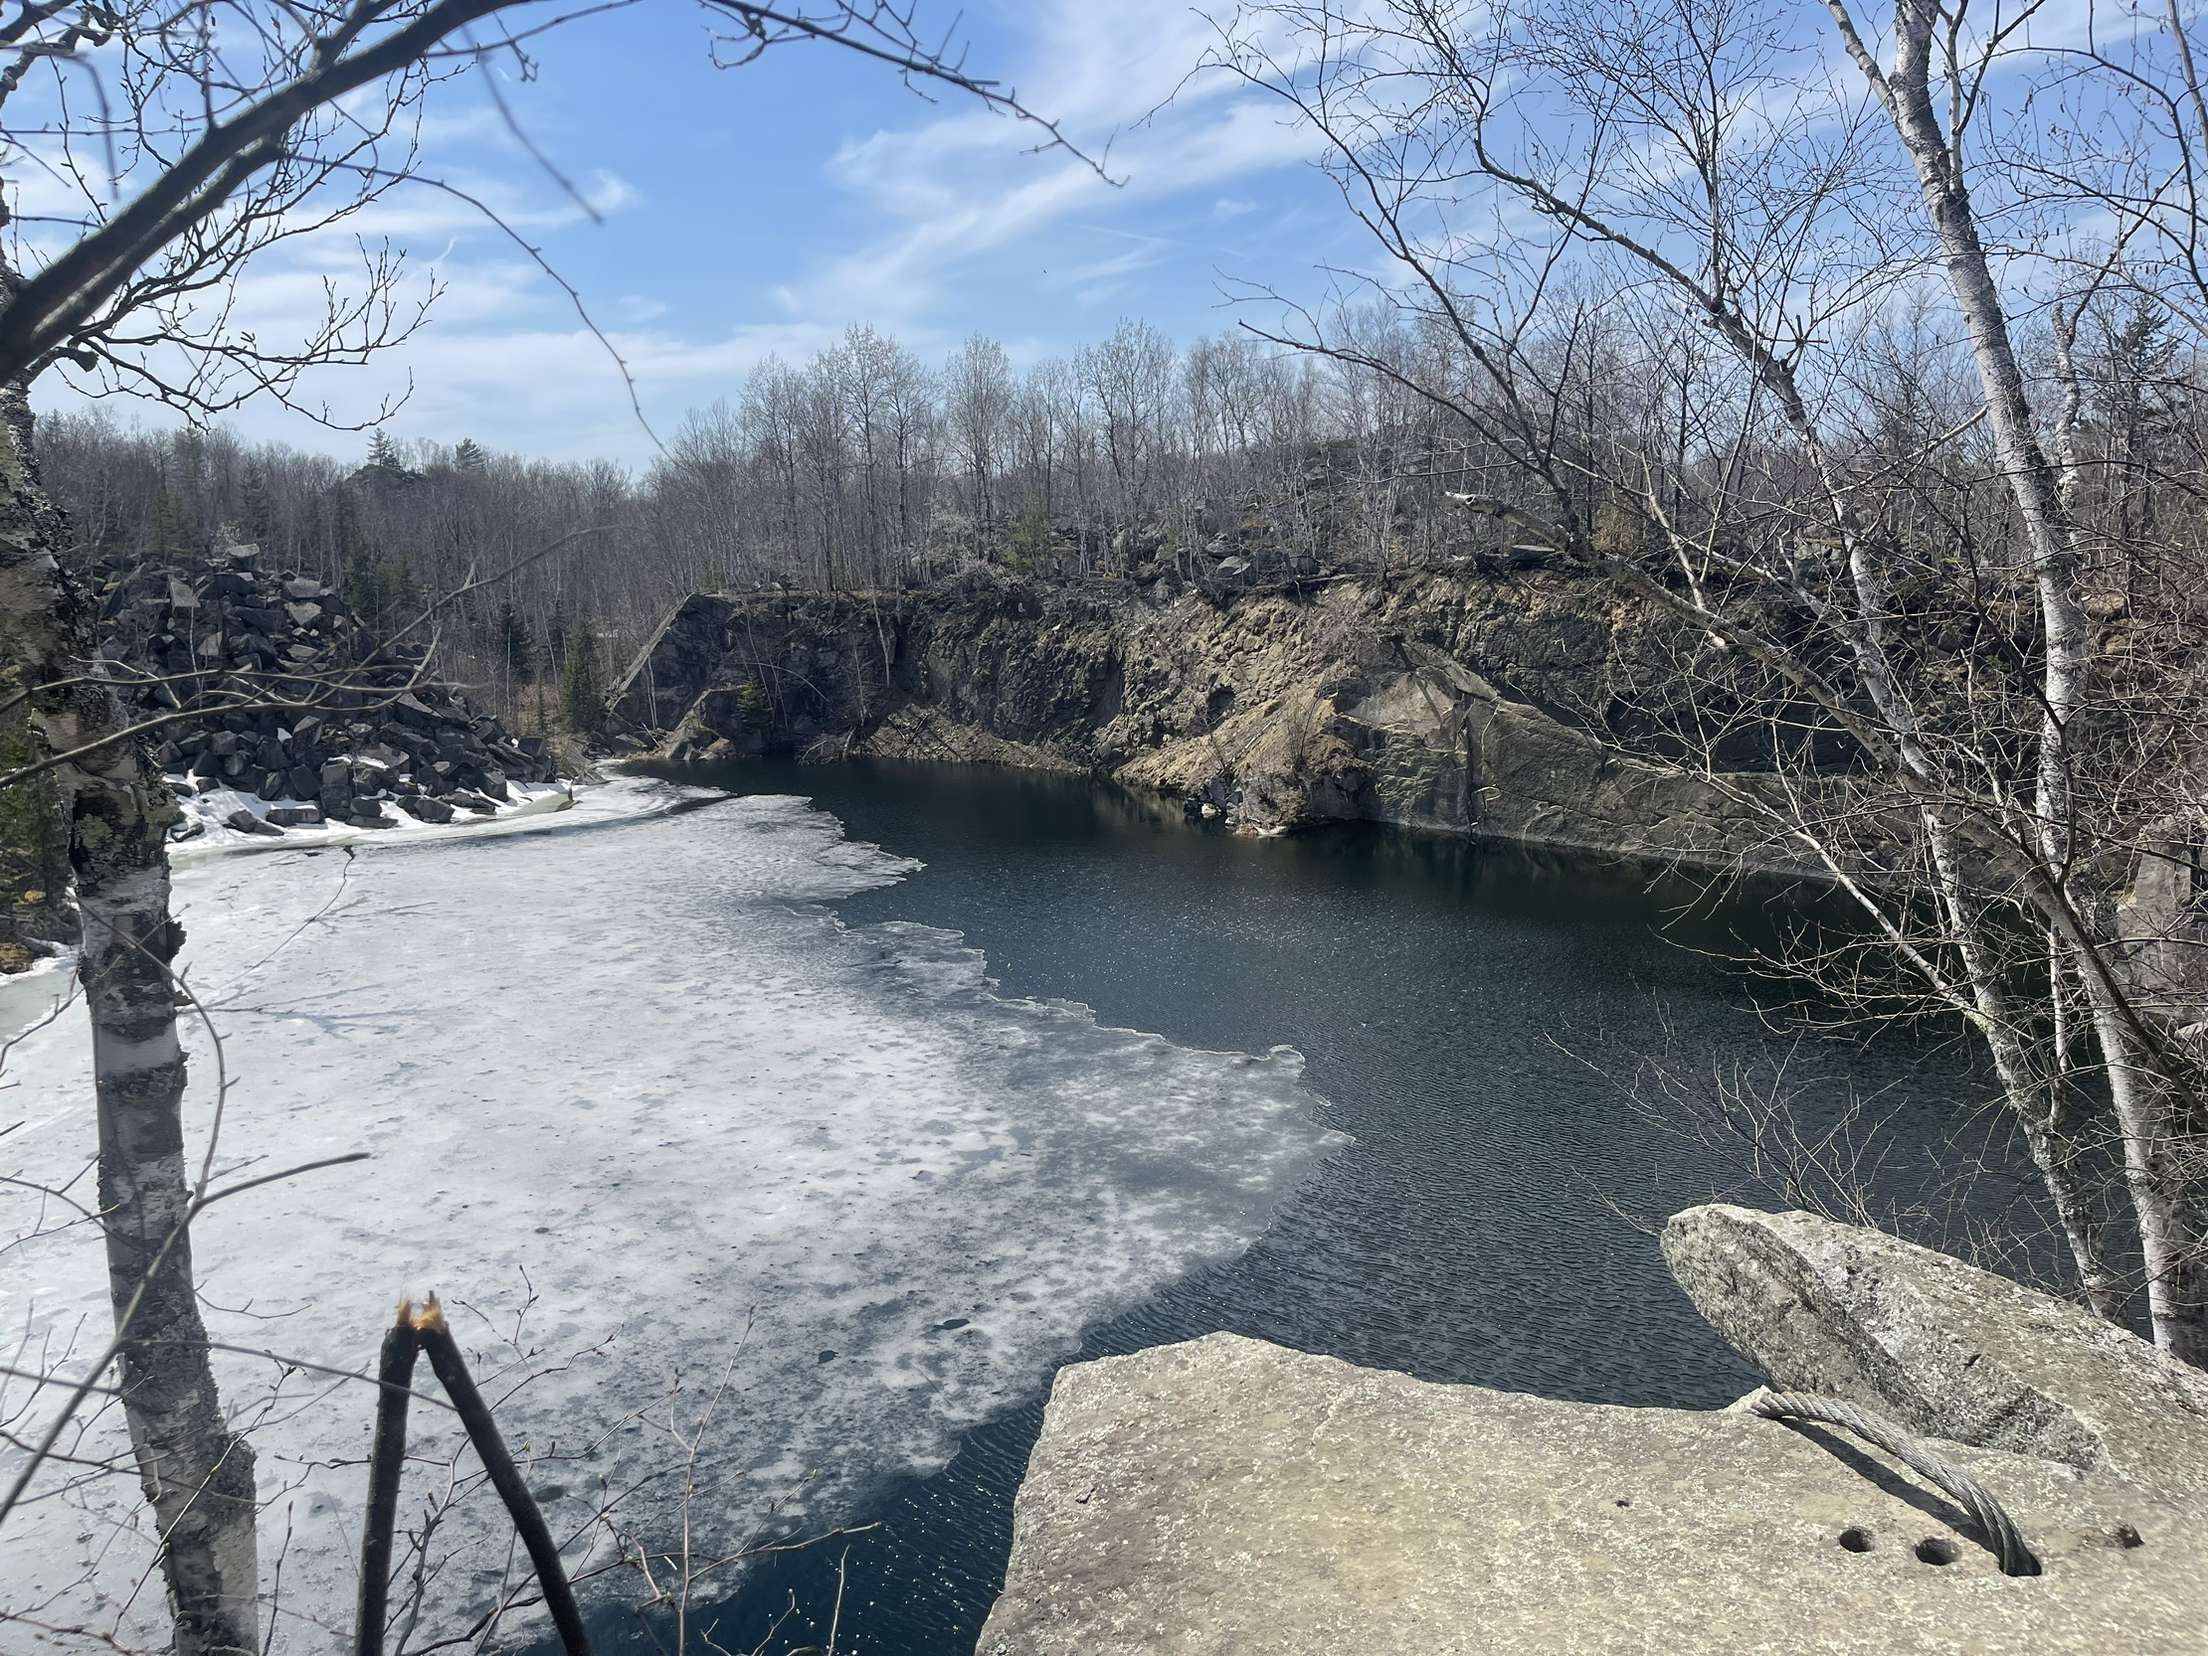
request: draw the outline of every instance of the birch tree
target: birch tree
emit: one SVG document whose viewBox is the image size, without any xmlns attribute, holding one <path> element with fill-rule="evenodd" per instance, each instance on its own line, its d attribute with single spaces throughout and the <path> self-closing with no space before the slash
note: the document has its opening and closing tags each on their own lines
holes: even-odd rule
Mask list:
<svg viewBox="0 0 2208 1656">
<path fill-rule="evenodd" d="M 2182 189 L 2130 193 L 2132 225 L 2050 215 L 2055 192 L 2035 188 L 2032 97 L 2085 99 L 2131 170 L 2185 177 L 2190 161 L 2131 114 L 2143 63 L 2162 66 L 2160 108 L 2190 131 L 2188 22 L 2173 8 L 2160 43 L 2082 92 L 2076 52 L 2032 44 L 2033 5 L 1982 15 L 1959 3 L 1900 0 L 1876 36 L 1842 3 L 1815 14 L 1775 4 L 1390 3 L 1353 15 L 1283 4 L 1221 13 L 1213 67 L 1273 92 L 1325 144 L 1325 165 L 1387 264 L 1343 282 L 1449 342 L 1448 358 L 1403 357 L 1323 315 L 1293 312 L 1260 332 L 1413 391 L 1508 472 L 1495 490 L 1460 492 L 1465 510 L 1682 622 L 1682 673 L 1704 702 L 1688 759 L 1723 786 L 1722 742 L 1755 733 L 1773 771 L 1737 798 L 1825 866 L 1863 910 L 1865 951 L 1795 961 L 1836 996 L 1958 1018 L 1981 1037 L 2088 1304 L 2121 1319 L 2136 1285 L 2157 1343 L 2191 1362 L 2208 1362 L 2199 1061 L 2178 1026 L 2184 994 L 2142 995 L 2126 916 L 2163 861 L 2168 797 L 2092 781 L 2120 755 L 2190 747 L 2199 694 L 2184 672 L 2111 657 L 2060 456 L 2080 397 L 2061 390 L 2034 403 L 2018 318 L 2052 308 L 2056 351 L 2097 285 L 2119 278 L 2151 233 L 2188 247 L 2199 221 Z M 1951 333 L 1968 399 L 1947 422 L 1896 416 L 1895 387 L 1928 384 L 1945 347 L 1883 379 L 1869 368 L 1896 315 L 1921 306 Z M 2141 1277 L 2125 1282 L 2098 1227 L 2101 1100 Z M 2061 256 L 1993 258 L 1984 226 L 1989 207 Z M 1641 377 L 1677 385 L 1677 418 L 1609 391 Z M 2153 694 L 2118 693 L 2135 672 L 2153 675 Z"/>
<path fill-rule="evenodd" d="M 81 376 L 94 389 L 138 395 L 204 420 L 253 398 L 299 401 L 308 370 L 362 360 L 404 339 L 423 318 L 396 301 L 403 253 L 367 250 L 355 283 L 330 287 L 326 314 L 294 341 L 264 338 L 218 299 L 262 251 L 329 226 L 400 188 L 454 189 L 420 172 L 416 124 L 426 97 L 492 52 L 527 58 L 527 39 L 559 20 L 520 0 L 236 1 L 196 14 L 130 0 L 43 0 L 0 25 L 0 199 L 11 213 L 29 181 L 60 181 L 62 198 L 0 274 L 0 635 L 21 673 L 67 813 L 98 1094 L 100 1223 L 108 1251 L 122 1401 L 141 1478 L 155 1515 L 180 1656 L 262 1656 L 252 1455 L 224 1424 L 192 1281 L 189 1224 L 206 1177 L 188 1178 L 182 1109 L 186 1077 L 170 963 L 178 946 L 163 841 L 175 807 L 126 719 L 66 565 L 71 537 L 40 489 L 25 393 L 43 375 Z M 1033 121 L 1010 90 L 971 75 L 892 4 L 759 5 L 707 0 L 715 62 L 733 68 L 788 40 L 825 41 Z M 52 1438 L 0 1498 L 0 1523 L 17 1507 Z"/>
</svg>

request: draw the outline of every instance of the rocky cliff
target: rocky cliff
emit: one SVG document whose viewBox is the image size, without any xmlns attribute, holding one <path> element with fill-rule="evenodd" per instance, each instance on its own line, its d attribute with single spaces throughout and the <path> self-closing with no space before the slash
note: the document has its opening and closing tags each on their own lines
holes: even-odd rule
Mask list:
<svg viewBox="0 0 2208 1656">
<path fill-rule="evenodd" d="M 1083 772 L 1184 800 L 1190 809 L 1259 833 L 1360 819 L 1717 865 L 1784 866 L 1750 797 L 1764 785 L 1751 770 L 1712 776 L 1667 761 L 1698 712 L 1679 680 L 1677 631 L 1651 612 L 1615 606 L 1600 583 L 1553 571 L 1465 570 L 1395 577 L 1322 577 L 1240 592 L 1094 593 L 973 575 L 920 593 L 694 595 L 669 619 L 614 690 L 614 726 L 634 746 L 675 759 L 773 752 L 994 762 Z"/>
</svg>

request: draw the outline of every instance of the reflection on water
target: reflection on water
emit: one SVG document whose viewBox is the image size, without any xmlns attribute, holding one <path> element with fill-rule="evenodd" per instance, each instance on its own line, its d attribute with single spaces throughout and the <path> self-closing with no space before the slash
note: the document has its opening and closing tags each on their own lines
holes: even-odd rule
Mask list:
<svg viewBox="0 0 2208 1656">
<path fill-rule="evenodd" d="M 1201 1273 L 1088 1337 L 1080 1356 L 1101 1355 L 1224 1329 L 1430 1378 L 1625 1404 L 1713 1407 L 1749 1388 L 1754 1377 L 1693 1313 L 1635 1221 L 1746 1187 L 1726 1159 L 1643 1118 L 1624 1093 L 1643 1057 L 1665 1051 L 1681 1074 L 1784 1069 L 1808 1112 L 1834 1108 L 1852 1090 L 1873 1095 L 1903 1150 L 1886 1165 L 1887 1189 L 1904 1199 L 1957 1134 L 1984 1138 L 1986 1084 L 1958 1042 L 1927 1037 L 1799 1048 L 1792 1032 L 1755 1015 L 1779 991 L 1731 962 L 1770 944 L 1801 912 L 1785 893 L 1721 902 L 1693 884 L 1597 862 L 1368 829 L 1259 840 L 1193 830 L 1170 814 L 1088 782 L 977 768 L 753 762 L 678 774 L 735 791 L 805 793 L 863 838 L 927 864 L 906 882 L 837 905 L 849 923 L 910 920 L 961 931 L 1008 993 L 1087 1002 L 1105 1020 L 1197 1046 L 1249 1050 L 1294 1044 L 1332 1125 L 1353 1135 L 1240 1261 Z M 1040 1420 L 1040 1400 L 977 1433 L 943 1473 L 882 1492 L 869 1513 L 887 1529 L 852 1545 L 840 1649 L 905 1653 L 969 1651 L 1002 1576 L 1014 1491 Z M 781 1629 L 792 1644 L 825 1634 L 836 1557 L 815 1553 L 758 1574 L 719 1615 L 721 1643 L 747 1649 L 796 1593 L 804 1609 Z"/>
</svg>

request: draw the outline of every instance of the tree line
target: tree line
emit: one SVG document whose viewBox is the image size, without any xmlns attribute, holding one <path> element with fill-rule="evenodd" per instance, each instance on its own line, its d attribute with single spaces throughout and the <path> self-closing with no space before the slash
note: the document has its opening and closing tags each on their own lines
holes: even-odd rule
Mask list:
<svg viewBox="0 0 2208 1656">
<path fill-rule="evenodd" d="M 690 413 L 649 465 L 538 460 L 391 426 L 376 429 L 356 461 L 273 443 L 248 444 L 218 425 L 162 431 L 120 421 L 105 406 L 43 418 L 39 448 L 49 488 L 68 513 L 82 559 L 182 553 L 232 534 L 342 590 L 370 622 L 412 615 L 423 601 L 581 527 L 576 544 L 459 604 L 441 635 L 445 671 L 526 706 L 541 679 L 603 681 L 690 590 L 863 589 L 918 583 L 976 561 L 1064 579 L 1118 580 L 1152 567 L 1192 579 L 1231 555 L 1282 565 L 1388 566 L 1431 557 L 1453 530 L 1447 492 L 1492 480 L 1474 435 L 1388 370 L 1296 354 L 1237 329 L 1178 348 L 1154 326 L 1130 319 L 1099 343 L 1019 368 L 999 341 L 975 335 L 935 367 L 878 329 L 860 324 L 803 363 L 767 358 L 730 397 Z M 1406 361 L 1444 342 L 1404 334 L 1389 347 Z M 1377 312 L 1355 323 L 1375 336 L 1395 325 Z"/>
</svg>

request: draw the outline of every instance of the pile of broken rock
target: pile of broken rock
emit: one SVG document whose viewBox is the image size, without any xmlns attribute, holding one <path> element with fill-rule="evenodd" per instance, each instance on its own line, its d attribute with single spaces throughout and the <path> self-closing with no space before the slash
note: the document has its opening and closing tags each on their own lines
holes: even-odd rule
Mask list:
<svg viewBox="0 0 2208 1656">
<path fill-rule="evenodd" d="M 515 738 L 453 690 L 427 681 L 420 649 L 378 638 L 320 579 L 264 567 L 255 547 L 235 545 L 177 560 L 116 555 L 101 565 L 100 627 L 104 650 L 125 670 L 123 682 L 144 717 L 190 713 L 156 730 L 156 758 L 180 796 L 234 791 L 241 803 L 218 819 L 239 832 L 266 835 L 329 823 L 376 829 L 395 826 L 386 804 L 423 823 L 448 823 L 461 811 L 488 817 L 513 799 L 512 785 L 551 782 L 556 770 L 541 738 Z M 187 838 L 205 830 L 206 816 L 188 812 L 174 834 Z"/>
</svg>

